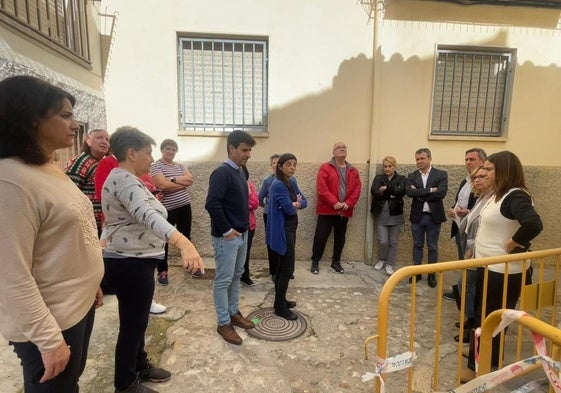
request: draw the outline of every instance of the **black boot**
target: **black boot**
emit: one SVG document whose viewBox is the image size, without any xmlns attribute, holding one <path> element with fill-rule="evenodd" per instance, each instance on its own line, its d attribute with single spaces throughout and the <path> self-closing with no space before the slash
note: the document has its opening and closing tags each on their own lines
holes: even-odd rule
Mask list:
<svg viewBox="0 0 561 393">
<path fill-rule="evenodd" d="M 428 277 L 428 283 L 429 287 L 433 288 L 436 287 L 437 283 L 436 279 L 435 274 L 429 274 Z"/>
<path fill-rule="evenodd" d="M 284 307 L 286 308 L 275 308 L 275 314 L 287 320 L 297 320 L 298 318 L 298 316 L 294 313 L 287 308 L 289 307 Z"/>
</svg>

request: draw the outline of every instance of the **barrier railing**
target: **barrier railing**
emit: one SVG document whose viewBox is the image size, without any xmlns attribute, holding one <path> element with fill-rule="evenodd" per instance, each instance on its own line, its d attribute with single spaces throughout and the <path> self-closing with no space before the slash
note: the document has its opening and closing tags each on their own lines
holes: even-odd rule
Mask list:
<svg viewBox="0 0 561 393">
<path fill-rule="evenodd" d="M 561 270 L 561 248 L 470 260 L 443 262 L 427 265 L 410 266 L 399 269 L 388 278 L 379 297 L 378 306 L 378 333 L 365 340 L 365 355 L 368 360 L 368 347 L 371 342 L 377 341 L 375 371 L 369 375 L 376 378 L 375 392 L 383 391 L 385 374 L 392 371 L 407 369 L 407 382 L 406 391 L 411 393 L 415 366 L 415 333 L 418 322 L 427 325 L 434 315 L 434 342 L 431 380 L 431 390 L 440 390 L 440 369 L 442 322 L 442 295 L 444 283 L 444 273 L 460 270 L 462 275 L 462 285 L 460 309 L 460 335 L 457 346 L 456 359 L 455 386 L 459 385 L 464 353 L 462 340 L 465 316 L 466 269 L 484 268 L 482 299 L 486 299 L 488 266 L 498 264 L 506 264 L 502 308 L 506 308 L 507 275 L 510 264 L 521 261 L 533 267 L 533 284 L 522 285 L 520 298 L 517 308 L 533 314 L 539 320 L 546 322 L 550 325 L 556 325 L 560 268 Z M 388 360 L 388 334 L 391 299 L 400 283 L 411 277 L 410 290 L 410 310 L 400 310 L 400 324 L 408 311 L 409 319 L 407 351 L 403 351 L 400 345 L 394 345 L 391 356 Z M 433 312 L 417 318 L 417 284 L 415 275 L 435 274 L 437 279 L 436 302 Z M 522 326 L 518 325 L 515 354 L 516 360 L 521 360 L 522 350 Z M 481 320 L 485 319 L 485 300 L 483 300 Z M 522 270 L 522 283 L 526 283 L 526 269 Z M 501 333 L 501 351 L 504 347 L 504 333 Z M 447 363 L 445 374 L 449 379 L 450 367 Z M 498 367 L 502 367 L 502 359 Z"/>
</svg>

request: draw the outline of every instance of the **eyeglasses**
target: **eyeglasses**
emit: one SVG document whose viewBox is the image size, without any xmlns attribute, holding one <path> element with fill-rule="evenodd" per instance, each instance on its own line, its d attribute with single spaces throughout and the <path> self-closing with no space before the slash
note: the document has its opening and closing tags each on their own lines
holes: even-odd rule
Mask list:
<svg viewBox="0 0 561 393">
<path fill-rule="evenodd" d="M 333 149 L 335 150 L 346 150 L 347 148 L 347 146 L 338 146 Z"/>
<path fill-rule="evenodd" d="M 487 178 L 487 176 L 485 175 L 479 175 L 474 177 L 473 176 L 472 180 L 482 180 Z"/>
</svg>

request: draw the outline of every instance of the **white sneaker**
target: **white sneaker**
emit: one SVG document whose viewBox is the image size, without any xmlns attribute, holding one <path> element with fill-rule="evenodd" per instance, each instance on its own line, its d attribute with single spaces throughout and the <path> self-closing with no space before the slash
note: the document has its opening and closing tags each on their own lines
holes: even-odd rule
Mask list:
<svg viewBox="0 0 561 393">
<path fill-rule="evenodd" d="M 392 275 L 394 273 L 394 269 L 392 265 L 386 264 L 385 267 L 385 271 L 387 275 Z"/>
<path fill-rule="evenodd" d="M 160 314 L 165 312 L 167 308 L 164 305 L 156 303 L 155 301 L 152 301 L 150 309 L 150 313 L 155 314 Z"/>
<path fill-rule="evenodd" d="M 380 270 L 384 267 L 385 263 L 386 262 L 381 260 L 379 261 L 378 261 L 374 267 L 375 270 Z"/>
</svg>

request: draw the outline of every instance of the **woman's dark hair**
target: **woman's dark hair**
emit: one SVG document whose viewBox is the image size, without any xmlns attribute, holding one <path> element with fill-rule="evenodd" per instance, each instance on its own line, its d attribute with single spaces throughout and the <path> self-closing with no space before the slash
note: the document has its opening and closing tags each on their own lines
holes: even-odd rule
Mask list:
<svg viewBox="0 0 561 393">
<path fill-rule="evenodd" d="M 138 151 L 144 148 L 155 144 L 154 139 L 148 135 L 133 127 L 128 126 L 124 126 L 117 129 L 110 137 L 110 145 L 113 153 L 119 162 L 126 161 L 128 149 L 132 149 Z"/>
<path fill-rule="evenodd" d="M 286 185 L 288 189 L 290 197 L 293 202 L 297 200 L 297 195 L 296 197 L 295 191 L 290 181 L 286 179 L 281 169 L 285 162 L 292 159 L 297 160 L 296 156 L 290 153 L 285 153 L 279 156 L 277 165 L 275 169 L 275 177 Z"/>
<path fill-rule="evenodd" d="M 513 153 L 509 151 L 502 151 L 488 156 L 487 160 L 494 165 L 495 177 L 495 193 L 497 202 L 512 188 L 520 188 L 527 191 L 523 167 L 518 157 Z"/>
<path fill-rule="evenodd" d="M 293 159 L 297 161 L 297 159 L 295 155 L 291 153 L 285 153 L 281 155 L 280 156 L 278 160 L 277 167 L 275 168 L 275 172 L 276 178 L 286 184 L 290 184 L 288 182 L 285 178 L 282 172 L 281 168 L 286 161 Z"/>
<path fill-rule="evenodd" d="M 178 146 L 177 142 L 172 139 L 164 139 L 160 145 L 160 151 L 164 151 L 162 150 L 167 146 L 171 146 L 178 150 Z"/>
<path fill-rule="evenodd" d="M 27 164 L 41 165 L 47 163 L 50 159 L 42 149 L 37 140 L 37 125 L 40 120 L 54 116 L 61 108 L 65 99 L 69 100 L 72 106 L 77 102 L 72 95 L 60 88 L 40 79 L 30 76 L 14 76 L 0 81 L 0 158 L 16 157 L 20 158 Z"/>
</svg>

